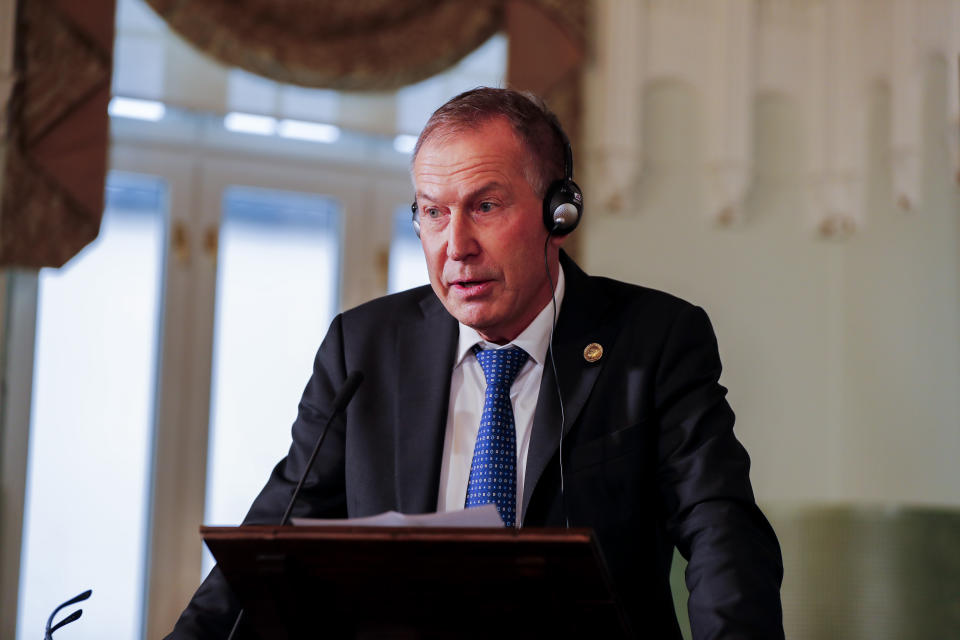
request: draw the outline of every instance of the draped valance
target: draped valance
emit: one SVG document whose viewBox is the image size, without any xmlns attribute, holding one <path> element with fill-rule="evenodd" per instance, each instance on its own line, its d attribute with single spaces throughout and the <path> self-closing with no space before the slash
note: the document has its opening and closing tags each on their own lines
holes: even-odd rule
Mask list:
<svg viewBox="0 0 960 640">
<path fill-rule="evenodd" d="M 272 0 L 147 0 L 154 10 L 188 42 L 219 61 L 282 82 L 305 86 L 349 90 L 389 90 L 423 80 L 453 65 L 506 25 L 507 0 Z M 524 3 L 535 6 L 563 26 L 572 38 L 583 41 L 585 34 L 585 3 L 566 0 L 530 0 Z"/>
</svg>

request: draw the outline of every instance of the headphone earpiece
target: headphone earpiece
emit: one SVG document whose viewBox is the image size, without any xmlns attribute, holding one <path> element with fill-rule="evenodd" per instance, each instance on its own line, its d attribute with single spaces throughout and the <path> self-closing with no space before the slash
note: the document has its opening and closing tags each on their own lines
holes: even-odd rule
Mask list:
<svg viewBox="0 0 960 640">
<path fill-rule="evenodd" d="M 543 201 L 543 221 L 548 231 L 554 235 L 565 235 L 573 231 L 579 223 L 583 209 L 583 199 L 581 190 L 572 179 L 567 178 L 553 182 L 548 188 Z"/>
<path fill-rule="evenodd" d="M 419 239 L 421 233 L 420 224 L 418 217 L 418 205 L 415 199 L 411 205 L 412 219 L 412 224 L 414 231 Z"/>
<path fill-rule="evenodd" d="M 543 203 L 543 221 L 550 235 L 565 235 L 573 231 L 579 223 L 583 213 L 583 197 L 580 188 L 573 180 L 573 169 L 572 150 L 569 140 L 558 123 L 552 123 L 564 146 L 564 179 L 554 181 L 546 190 Z"/>
</svg>

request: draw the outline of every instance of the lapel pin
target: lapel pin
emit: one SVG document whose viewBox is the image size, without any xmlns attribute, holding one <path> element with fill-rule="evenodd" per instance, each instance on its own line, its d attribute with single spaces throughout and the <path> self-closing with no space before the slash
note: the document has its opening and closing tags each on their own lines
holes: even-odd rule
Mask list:
<svg viewBox="0 0 960 640">
<path fill-rule="evenodd" d="M 598 343 L 593 342 L 587 345 L 583 352 L 584 359 L 589 363 L 594 363 L 601 359 L 603 352 L 603 347 Z"/>
</svg>

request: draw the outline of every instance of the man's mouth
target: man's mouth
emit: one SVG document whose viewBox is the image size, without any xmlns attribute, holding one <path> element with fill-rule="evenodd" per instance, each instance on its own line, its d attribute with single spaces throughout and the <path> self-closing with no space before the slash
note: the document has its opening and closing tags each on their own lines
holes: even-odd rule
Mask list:
<svg viewBox="0 0 960 640">
<path fill-rule="evenodd" d="M 478 279 L 476 280 L 457 280 L 452 282 L 451 285 L 455 290 L 465 293 L 478 293 L 482 292 L 484 288 L 492 282 L 492 280 Z"/>
</svg>

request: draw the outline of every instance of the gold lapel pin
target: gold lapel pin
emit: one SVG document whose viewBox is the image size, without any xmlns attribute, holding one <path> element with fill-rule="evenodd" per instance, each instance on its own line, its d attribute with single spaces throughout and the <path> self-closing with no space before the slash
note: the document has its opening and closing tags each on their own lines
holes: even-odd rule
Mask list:
<svg viewBox="0 0 960 640">
<path fill-rule="evenodd" d="M 587 345 L 583 352 L 584 359 L 589 363 L 594 363 L 601 359 L 603 352 L 603 347 L 598 343 L 593 342 Z"/>
</svg>

